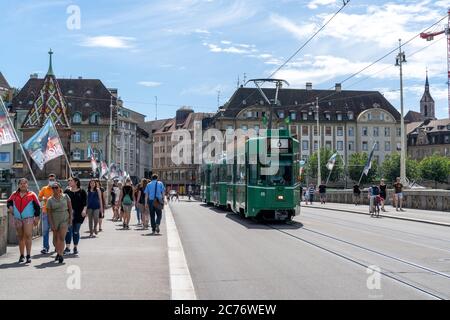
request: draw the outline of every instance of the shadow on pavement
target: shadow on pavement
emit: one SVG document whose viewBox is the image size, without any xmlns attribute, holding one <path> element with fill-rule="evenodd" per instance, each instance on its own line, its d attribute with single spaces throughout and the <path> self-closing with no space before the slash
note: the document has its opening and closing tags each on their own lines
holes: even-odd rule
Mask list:
<svg viewBox="0 0 450 320">
<path fill-rule="evenodd" d="M 28 266 L 30 265 L 24 264 L 20 264 L 17 262 L 13 262 L 15 263 L 5 264 L 0 265 L 0 270 L 10 269 L 17 268 L 23 268 Z"/>
<path fill-rule="evenodd" d="M 142 236 L 149 237 L 160 237 L 164 235 L 160 233 L 161 234 L 154 234 L 154 235 L 150 233 L 148 234 L 142 234 Z"/>
<path fill-rule="evenodd" d="M 297 230 L 303 228 L 303 224 L 295 221 L 287 222 L 268 222 L 260 221 L 243 217 L 237 214 L 232 213 L 228 213 L 225 217 L 235 222 L 240 224 L 248 229 L 271 230 L 275 228 L 281 230 Z"/>
<path fill-rule="evenodd" d="M 60 264 L 57 262 L 53 261 L 54 259 L 53 260 L 46 263 L 40 264 L 42 265 L 34 266 L 37 269 L 39 269 L 54 268 L 60 267 L 65 265 L 65 263 Z"/>
</svg>

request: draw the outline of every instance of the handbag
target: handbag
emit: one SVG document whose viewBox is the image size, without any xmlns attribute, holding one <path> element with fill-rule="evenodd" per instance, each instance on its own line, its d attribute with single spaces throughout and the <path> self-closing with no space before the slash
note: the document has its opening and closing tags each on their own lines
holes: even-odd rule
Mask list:
<svg viewBox="0 0 450 320">
<path fill-rule="evenodd" d="M 159 200 L 157 197 L 157 193 L 158 183 L 156 180 L 155 193 L 155 194 L 153 202 L 153 207 L 157 210 L 161 210 L 163 209 L 163 205 Z"/>
</svg>

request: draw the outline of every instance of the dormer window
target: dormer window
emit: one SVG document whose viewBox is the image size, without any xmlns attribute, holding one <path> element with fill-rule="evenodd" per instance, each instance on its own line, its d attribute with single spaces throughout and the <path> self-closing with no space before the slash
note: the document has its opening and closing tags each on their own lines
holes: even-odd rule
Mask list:
<svg viewBox="0 0 450 320">
<path fill-rule="evenodd" d="M 69 90 L 67 93 L 67 95 L 73 95 L 74 93 L 74 91 L 73 90 Z"/>
<path fill-rule="evenodd" d="M 96 113 L 95 113 L 91 115 L 90 118 L 90 123 L 93 124 L 99 124 L 100 120 L 100 114 Z"/>
<path fill-rule="evenodd" d="M 338 121 L 342 121 L 343 119 L 343 117 L 341 113 L 337 113 L 337 119 Z"/>
<path fill-rule="evenodd" d="M 72 123 L 76 124 L 80 124 L 82 121 L 82 117 L 80 113 L 75 113 L 72 119 Z"/>
<path fill-rule="evenodd" d="M 331 120 L 331 114 L 327 112 L 324 114 L 325 119 L 329 121 Z"/>
<path fill-rule="evenodd" d="M 348 120 L 354 120 L 354 113 L 352 112 L 348 112 Z"/>
<path fill-rule="evenodd" d="M 89 104 L 91 103 L 87 103 L 83 106 L 88 107 L 92 106 Z"/>
<path fill-rule="evenodd" d="M 92 93 L 92 91 L 88 89 L 85 94 L 87 95 L 91 95 Z"/>
<path fill-rule="evenodd" d="M 284 119 L 285 117 L 285 113 L 282 111 L 278 113 L 278 115 L 280 119 Z"/>
</svg>

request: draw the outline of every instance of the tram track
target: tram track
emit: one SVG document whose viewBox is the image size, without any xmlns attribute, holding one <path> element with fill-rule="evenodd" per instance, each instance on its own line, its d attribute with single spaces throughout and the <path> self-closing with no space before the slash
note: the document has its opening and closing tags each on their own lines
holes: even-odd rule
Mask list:
<svg viewBox="0 0 450 320">
<path fill-rule="evenodd" d="M 382 257 L 410 267 L 412 267 L 443 278 L 446 280 L 450 280 L 450 275 L 403 259 L 395 257 L 391 255 L 356 244 L 346 240 L 340 239 L 334 236 L 310 229 L 306 228 L 301 228 L 303 230 L 316 235 L 339 242 Z M 321 244 L 317 243 L 276 227 L 273 224 L 265 223 L 266 226 L 285 235 L 329 253 L 366 269 L 370 269 L 371 265 L 357 260 L 336 250 L 328 248 Z M 396 277 L 392 274 L 396 273 L 393 271 L 388 272 L 381 270 L 379 273 L 388 278 L 420 292 L 421 292 L 439 300 L 447 300 L 449 297 L 442 296 L 440 293 L 432 292 L 430 288 L 424 287 L 410 281 Z"/>
</svg>

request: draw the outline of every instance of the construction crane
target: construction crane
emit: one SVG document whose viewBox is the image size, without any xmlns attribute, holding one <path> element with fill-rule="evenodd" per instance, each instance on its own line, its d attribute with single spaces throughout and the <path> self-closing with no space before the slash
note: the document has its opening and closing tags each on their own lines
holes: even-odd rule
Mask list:
<svg viewBox="0 0 450 320">
<path fill-rule="evenodd" d="M 448 81 L 447 80 L 448 88 L 448 101 L 449 107 L 448 105 L 449 119 L 450 117 L 450 10 L 449 8 L 448 13 L 449 18 L 447 26 L 443 30 L 436 32 L 425 33 L 421 33 L 420 36 L 423 39 L 427 39 L 425 40 L 430 41 L 434 40 L 434 37 L 444 34 L 446 34 L 447 38 L 447 61 L 448 67 L 447 71 Z"/>
</svg>

